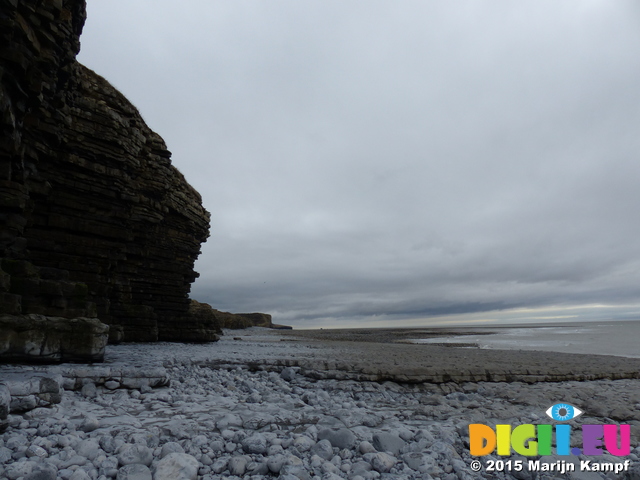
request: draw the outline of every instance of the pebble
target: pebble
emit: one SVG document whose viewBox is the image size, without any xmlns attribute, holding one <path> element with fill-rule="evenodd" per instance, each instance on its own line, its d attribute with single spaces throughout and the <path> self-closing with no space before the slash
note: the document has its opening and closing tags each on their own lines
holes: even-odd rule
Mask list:
<svg viewBox="0 0 640 480">
<path fill-rule="evenodd" d="M 191 455 L 184 453 L 171 453 L 163 458 L 157 463 L 153 477 L 156 480 L 196 480 L 198 472 L 199 464 L 197 460 Z"/>
<path fill-rule="evenodd" d="M 502 480 L 538 478 L 513 472 L 475 473 L 470 468 L 467 427 L 469 423 L 513 424 L 548 422 L 544 412 L 556 401 L 568 402 L 585 411 L 582 422 L 609 423 L 614 416 L 632 424 L 632 460 L 637 461 L 640 455 L 637 436 L 640 423 L 640 380 L 607 380 L 527 384 L 498 382 L 427 384 L 404 384 L 315 378 L 297 367 L 286 367 L 274 372 L 242 366 L 224 367 L 173 360 L 165 365 L 171 384 L 165 387 L 124 390 L 121 385 L 85 383 L 79 391 L 65 391 L 60 404 L 7 416 L 7 430 L 0 435 L 0 478 L 32 480 L 219 480 L 223 478 L 317 480 L 449 479 L 496 478 Z M 612 478 L 592 471 L 589 478 Z"/>
<path fill-rule="evenodd" d="M 245 438 L 241 443 L 243 449 L 246 453 L 253 454 L 262 454 L 266 452 L 267 448 L 267 439 L 263 434 L 255 433 Z"/>
<path fill-rule="evenodd" d="M 335 429 L 324 429 L 318 432 L 318 439 L 325 439 L 329 441 L 333 447 L 341 448 L 351 448 L 356 439 L 355 435 L 349 430 L 345 428 L 339 428 Z"/>
<path fill-rule="evenodd" d="M 387 432 L 381 432 L 373 435 L 373 440 L 372 444 L 375 449 L 380 452 L 390 452 L 395 455 L 399 453 L 406 444 L 407 443 L 397 435 L 392 434 Z"/>
<path fill-rule="evenodd" d="M 152 474 L 150 469 L 146 465 L 138 464 L 130 464 L 122 467 L 118 470 L 116 480 L 152 480 Z"/>
<path fill-rule="evenodd" d="M 160 456 L 162 458 L 166 457 L 168 454 L 173 453 L 184 453 L 184 449 L 183 448 L 179 443 L 175 442 L 168 442 L 163 445 L 161 449 Z"/>
<path fill-rule="evenodd" d="M 140 464 L 148 466 L 150 465 L 153 459 L 153 454 L 150 448 L 144 445 L 136 444 L 124 444 L 119 450 L 117 457 L 120 466 L 123 466 L 133 464 Z"/>
</svg>

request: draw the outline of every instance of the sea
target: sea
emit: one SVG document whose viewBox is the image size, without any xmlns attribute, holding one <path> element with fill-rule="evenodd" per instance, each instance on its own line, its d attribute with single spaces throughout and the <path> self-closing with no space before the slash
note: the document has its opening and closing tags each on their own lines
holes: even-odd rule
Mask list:
<svg viewBox="0 0 640 480">
<path fill-rule="evenodd" d="M 457 336 L 452 328 L 452 336 L 429 338 L 418 338 L 409 340 L 413 343 L 444 343 L 469 344 L 469 348 L 547 351 L 570 353 L 605 355 L 640 358 L 640 321 L 606 321 L 601 322 L 529 325 L 479 326 L 459 328 L 467 334 Z"/>
</svg>

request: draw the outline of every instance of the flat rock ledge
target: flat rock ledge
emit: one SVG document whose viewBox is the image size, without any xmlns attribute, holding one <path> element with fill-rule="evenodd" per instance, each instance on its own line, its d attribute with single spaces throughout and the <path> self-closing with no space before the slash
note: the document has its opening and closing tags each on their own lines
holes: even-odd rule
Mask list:
<svg viewBox="0 0 640 480">
<path fill-rule="evenodd" d="M 25 315 L 0 315 L 0 358 L 5 362 L 47 363 L 68 362 L 99 362 L 103 361 L 109 333 L 109 327 L 96 318 L 72 318 L 50 317 L 34 314 Z"/>
<path fill-rule="evenodd" d="M 348 380 L 362 382 L 381 382 L 390 381 L 403 384 L 438 384 L 474 382 L 521 382 L 525 383 L 633 379 L 640 379 L 640 359 L 598 355 L 584 355 L 547 352 L 489 350 L 405 344 L 377 344 L 365 342 L 347 342 L 321 341 L 284 334 L 277 330 L 256 327 L 243 331 L 239 337 L 237 331 L 229 331 L 214 345 L 183 344 L 178 348 L 173 343 L 109 345 L 106 349 L 105 362 L 99 365 L 62 364 L 58 365 L 0 365 L 0 404 L 0 422 L 3 411 L 7 413 L 58 403 L 64 390 L 89 393 L 97 387 L 146 391 L 171 384 L 168 369 L 195 366 L 226 370 L 242 367 L 253 371 L 282 372 L 286 371 L 314 380 Z"/>
</svg>

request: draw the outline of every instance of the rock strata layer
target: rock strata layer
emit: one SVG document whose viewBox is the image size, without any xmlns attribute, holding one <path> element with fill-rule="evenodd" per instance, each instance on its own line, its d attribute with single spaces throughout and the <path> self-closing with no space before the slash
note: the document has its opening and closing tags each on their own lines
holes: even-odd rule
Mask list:
<svg viewBox="0 0 640 480">
<path fill-rule="evenodd" d="M 202 207 L 201 198 L 169 160 L 171 155 L 162 139 L 146 125 L 136 108 L 102 77 L 75 61 L 86 13 L 84 0 L 25 1 L 0 0 L 0 313 L 19 323 L 31 314 L 65 319 L 96 318 L 109 325 L 116 341 L 212 341 L 219 327 L 190 315 L 189 290 L 197 274 L 192 267 L 209 233 L 209 213 Z M 80 345 L 70 345 L 65 351 L 72 354 Z M 97 360 L 92 350 L 84 360 Z"/>
</svg>

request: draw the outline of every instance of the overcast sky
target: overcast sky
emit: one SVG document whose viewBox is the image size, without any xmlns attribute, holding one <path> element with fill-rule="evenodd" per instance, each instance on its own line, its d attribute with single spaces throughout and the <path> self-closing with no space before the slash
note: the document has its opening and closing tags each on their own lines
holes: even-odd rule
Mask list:
<svg viewBox="0 0 640 480">
<path fill-rule="evenodd" d="M 90 0 L 79 60 L 109 80 L 139 108 L 146 122 L 166 140 L 175 165 L 202 195 L 205 207 L 211 212 L 211 235 L 196 266 L 202 277 L 192 287 L 192 297 L 226 311 L 272 313 L 276 322 L 300 326 L 403 325 L 466 321 L 541 321 L 556 319 L 640 318 L 640 3 L 631 1 L 525 1 L 199 0 Z"/>
</svg>

